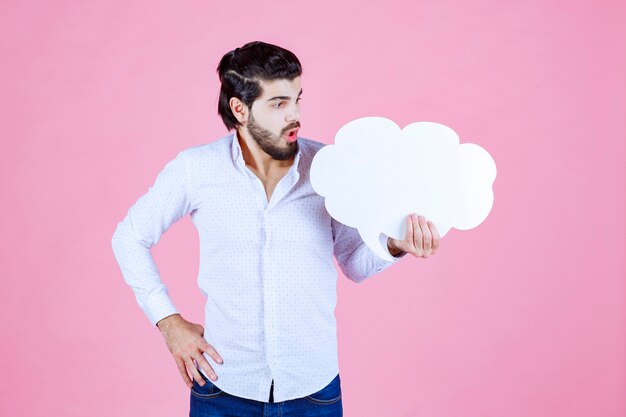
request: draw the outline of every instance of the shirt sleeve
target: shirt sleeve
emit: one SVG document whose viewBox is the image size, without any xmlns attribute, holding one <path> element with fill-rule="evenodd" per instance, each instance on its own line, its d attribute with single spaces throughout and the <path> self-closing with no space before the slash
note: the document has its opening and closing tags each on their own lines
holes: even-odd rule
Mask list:
<svg viewBox="0 0 626 417">
<path fill-rule="evenodd" d="M 404 252 L 397 257 L 393 257 L 389 252 L 387 246 L 387 235 L 381 234 L 380 241 L 393 260 L 389 261 L 380 257 L 363 242 L 357 229 L 343 224 L 333 218 L 331 221 L 332 226 L 334 243 L 333 252 L 340 268 L 346 277 L 353 281 L 359 283 L 373 275 L 384 270 L 401 259 L 406 253 Z"/>
<path fill-rule="evenodd" d="M 173 160 L 169 161 L 159 173 L 153 185 L 129 209 L 123 220 L 119 222 L 112 237 L 112 249 L 125 281 L 132 289 L 139 305 L 153 326 L 161 319 L 179 312 L 169 296 L 167 288 L 163 283 L 151 253 L 151 246 L 155 245 L 172 224 L 190 212 L 191 207 L 188 178 L 188 169 L 184 152 L 182 150 Z"/>
</svg>

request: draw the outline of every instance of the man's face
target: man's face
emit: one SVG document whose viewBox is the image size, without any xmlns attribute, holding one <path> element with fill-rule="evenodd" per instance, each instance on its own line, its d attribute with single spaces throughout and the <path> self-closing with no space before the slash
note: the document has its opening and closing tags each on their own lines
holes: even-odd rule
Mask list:
<svg viewBox="0 0 626 417">
<path fill-rule="evenodd" d="M 269 81 L 259 81 L 264 93 L 251 105 L 247 126 L 249 134 L 258 144 L 261 149 L 276 160 L 289 160 L 298 152 L 298 143 L 296 139 L 297 131 L 300 127 L 300 96 L 302 92 L 300 84 L 300 76 L 291 81 L 284 79 Z"/>
</svg>

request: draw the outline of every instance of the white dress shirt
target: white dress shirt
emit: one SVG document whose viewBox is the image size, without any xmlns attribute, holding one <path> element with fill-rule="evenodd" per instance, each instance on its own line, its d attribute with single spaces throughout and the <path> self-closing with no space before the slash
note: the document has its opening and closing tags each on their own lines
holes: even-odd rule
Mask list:
<svg viewBox="0 0 626 417">
<path fill-rule="evenodd" d="M 161 279 L 150 250 L 173 223 L 189 213 L 199 234 L 200 251 L 198 285 L 206 299 L 204 337 L 216 350 L 225 362 L 220 366 L 208 354 L 204 355 L 219 377 L 214 384 L 227 393 L 244 398 L 267 402 L 273 379 L 275 403 L 303 397 L 324 388 L 339 373 L 335 316 L 337 271 L 333 263 L 333 254 L 345 276 L 354 282 L 360 282 L 398 261 L 383 260 L 364 244 L 356 229 L 339 223 L 327 213 L 323 197 L 315 193 L 310 183 L 309 172 L 314 154 L 326 144 L 298 137 L 299 150 L 287 174 L 277 183 L 269 202 L 262 182 L 245 164 L 236 131 L 213 142 L 184 149 L 165 165 L 148 191 L 131 206 L 112 237 L 112 248 L 126 283 L 132 288 L 138 303 L 153 326 L 161 319 L 178 312 Z M 381 234 L 381 242 L 386 247 L 387 236 Z"/>
</svg>

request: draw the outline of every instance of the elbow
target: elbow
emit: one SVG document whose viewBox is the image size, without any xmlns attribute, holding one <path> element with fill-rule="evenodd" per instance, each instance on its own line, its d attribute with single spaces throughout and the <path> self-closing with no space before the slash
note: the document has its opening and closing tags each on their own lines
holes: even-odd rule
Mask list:
<svg viewBox="0 0 626 417">
<path fill-rule="evenodd" d="M 368 280 L 370 280 L 368 279 L 374 275 L 372 274 L 370 275 L 361 275 L 353 277 L 352 280 L 358 284 L 361 284 Z"/>
<path fill-rule="evenodd" d="M 111 238 L 111 247 L 113 252 L 116 257 L 118 257 L 120 253 L 127 249 L 132 242 L 136 241 L 126 228 L 124 222 L 117 223 L 117 225 Z"/>
<path fill-rule="evenodd" d="M 134 231 L 129 224 L 125 218 L 124 220 L 118 223 L 114 232 L 111 238 L 111 242 L 112 248 L 114 252 L 119 249 L 123 246 L 128 245 L 140 245 L 149 250 L 155 243 L 153 241 L 139 237 Z"/>
<path fill-rule="evenodd" d="M 117 257 L 121 250 L 123 242 L 123 235 L 120 226 L 120 224 L 118 224 L 112 235 L 111 240 L 111 248 L 113 252 L 113 254 Z"/>
<path fill-rule="evenodd" d="M 353 278 L 348 277 L 349 279 L 357 284 L 360 284 L 366 281 L 368 277 L 351 277 Z"/>
<path fill-rule="evenodd" d="M 114 250 L 119 241 L 122 240 L 125 234 L 123 229 L 124 227 L 123 221 L 118 223 L 117 223 L 116 227 L 112 235 L 111 240 L 111 244 Z"/>
<path fill-rule="evenodd" d="M 342 272 L 348 279 L 358 284 L 362 283 L 374 274 L 367 275 L 356 270 L 348 267 L 344 264 L 340 263 L 339 265 Z"/>
</svg>

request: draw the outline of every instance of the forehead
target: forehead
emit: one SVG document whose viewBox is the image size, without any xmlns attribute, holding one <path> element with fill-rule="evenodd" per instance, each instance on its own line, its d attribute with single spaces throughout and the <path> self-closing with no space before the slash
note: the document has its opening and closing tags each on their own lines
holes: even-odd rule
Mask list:
<svg viewBox="0 0 626 417">
<path fill-rule="evenodd" d="M 269 81 L 259 80 L 260 86 L 262 87 L 263 93 L 260 99 L 269 99 L 276 96 L 297 96 L 301 90 L 300 77 L 297 77 L 292 80 L 284 79 L 271 80 Z"/>
</svg>

